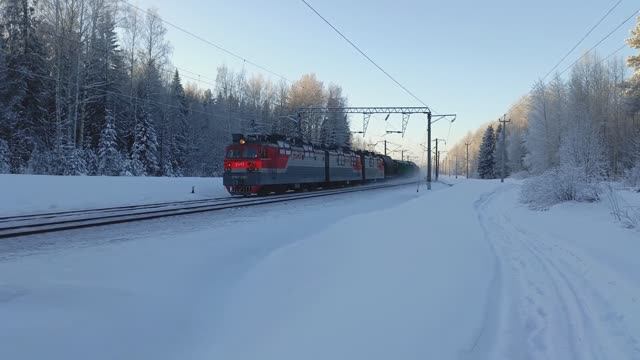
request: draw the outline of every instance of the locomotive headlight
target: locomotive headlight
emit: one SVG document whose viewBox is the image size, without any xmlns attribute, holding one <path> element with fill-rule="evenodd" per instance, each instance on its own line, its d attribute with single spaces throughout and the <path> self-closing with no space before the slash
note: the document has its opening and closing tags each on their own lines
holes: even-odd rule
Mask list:
<svg viewBox="0 0 640 360">
<path fill-rule="evenodd" d="M 239 142 L 239 144 L 244 145 L 246 142 L 246 140 L 244 139 L 240 139 Z"/>
</svg>

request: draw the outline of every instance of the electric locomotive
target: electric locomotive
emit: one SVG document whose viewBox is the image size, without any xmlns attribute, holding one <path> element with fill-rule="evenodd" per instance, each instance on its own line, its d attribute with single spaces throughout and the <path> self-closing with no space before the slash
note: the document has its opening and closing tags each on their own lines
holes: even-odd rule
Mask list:
<svg viewBox="0 0 640 360">
<path fill-rule="evenodd" d="M 391 159 L 371 152 L 355 151 L 345 148 L 328 148 L 278 135 L 251 135 L 233 134 L 233 143 L 226 148 L 224 167 L 223 184 L 232 195 L 264 195 L 272 192 L 281 193 L 292 190 L 334 187 L 383 180 L 398 173 L 395 164 L 393 170 L 385 164 Z"/>
</svg>

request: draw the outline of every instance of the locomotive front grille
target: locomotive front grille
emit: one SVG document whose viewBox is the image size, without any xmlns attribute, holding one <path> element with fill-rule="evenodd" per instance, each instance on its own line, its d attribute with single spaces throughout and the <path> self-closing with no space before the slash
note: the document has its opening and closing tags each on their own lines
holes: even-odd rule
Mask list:
<svg viewBox="0 0 640 360">
<path fill-rule="evenodd" d="M 257 187 L 256 186 L 246 185 L 233 185 L 229 187 L 229 191 L 234 194 L 243 194 L 247 195 L 257 193 L 258 191 Z"/>
</svg>

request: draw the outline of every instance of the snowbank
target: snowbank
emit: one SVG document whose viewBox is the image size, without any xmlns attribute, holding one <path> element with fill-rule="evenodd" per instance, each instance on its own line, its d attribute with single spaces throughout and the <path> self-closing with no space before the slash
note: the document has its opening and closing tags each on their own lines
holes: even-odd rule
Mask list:
<svg viewBox="0 0 640 360">
<path fill-rule="evenodd" d="M 159 202 L 196 199 L 225 196 L 227 195 L 220 178 L 184 178 L 150 177 L 64 176 L 29 175 L 0 175 L 0 216 L 49 211 L 71 210 Z M 191 193 L 192 187 L 195 187 L 195 194 Z"/>
</svg>

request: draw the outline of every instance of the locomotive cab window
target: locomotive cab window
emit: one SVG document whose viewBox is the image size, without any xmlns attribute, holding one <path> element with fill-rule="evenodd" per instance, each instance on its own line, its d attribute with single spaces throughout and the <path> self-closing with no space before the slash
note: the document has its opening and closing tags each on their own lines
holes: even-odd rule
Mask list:
<svg viewBox="0 0 640 360">
<path fill-rule="evenodd" d="M 258 157 L 258 152 L 256 148 L 252 147 L 249 147 L 245 149 L 244 153 L 244 157 L 249 159 L 253 159 Z"/>
<path fill-rule="evenodd" d="M 242 150 L 240 149 L 229 149 L 227 152 L 227 153 L 226 157 L 230 159 L 238 159 L 242 157 Z"/>
</svg>

